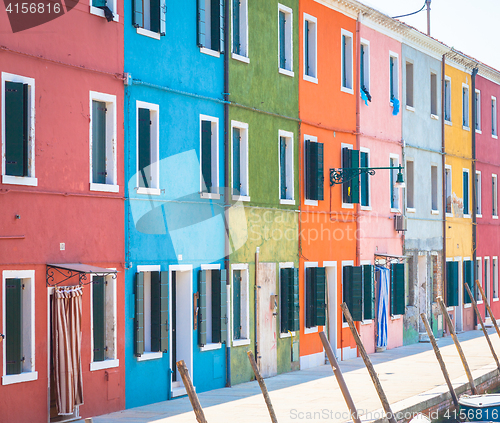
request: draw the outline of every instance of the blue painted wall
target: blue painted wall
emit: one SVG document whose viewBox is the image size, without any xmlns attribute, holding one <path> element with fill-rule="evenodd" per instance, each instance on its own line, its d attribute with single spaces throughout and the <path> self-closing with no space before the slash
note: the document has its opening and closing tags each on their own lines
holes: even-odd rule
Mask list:
<svg viewBox="0 0 500 423">
<path fill-rule="evenodd" d="M 193 265 L 193 292 L 197 292 L 197 274 L 201 264 L 220 263 L 223 269 L 224 245 L 223 199 L 216 201 L 200 199 L 200 113 L 219 118 L 219 182 L 224 187 L 224 133 L 223 104 L 199 96 L 221 99 L 223 91 L 223 55 L 219 58 L 201 53 L 197 45 L 196 0 L 181 1 L 167 0 L 166 34 L 158 40 L 138 34 L 132 23 L 132 1 L 125 0 L 124 34 L 125 40 L 125 72 L 131 75 L 133 83 L 125 87 L 125 178 L 126 184 L 125 227 L 126 263 L 125 314 L 126 408 L 134 407 L 169 399 L 170 387 L 170 366 L 168 353 L 160 359 L 138 362 L 134 354 L 134 278 L 138 265 L 160 265 L 163 272 L 172 264 Z M 135 185 L 136 160 L 136 100 L 159 105 L 159 169 L 161 194 L 152 196 L 136 194 Z M 197 331 L 193 331 L 193 380 L 198 392 L 223 387 L 226 379 L 225 348 L 213 351 L 201 352 L 197 344 Z M 195 94 L 190 96 L 172 90 Z M 140 82 L 156 86 L 140 85 Z M 182 255 L 182 261 L 178 261 L 178 255 Z"/>
</svg>

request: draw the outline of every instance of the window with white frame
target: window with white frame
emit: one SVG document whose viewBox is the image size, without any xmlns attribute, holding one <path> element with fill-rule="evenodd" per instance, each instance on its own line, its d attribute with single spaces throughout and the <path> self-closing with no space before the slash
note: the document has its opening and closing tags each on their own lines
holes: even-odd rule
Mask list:
<svg viewBox="0 0 500 423">
<path fill-rule="evenodd" d="M 497 176 L 496 174 L 492 174 L 492 214 L 493 218 L 497 218 L 498 216 L 498 191 Z"/>
<path fill-rule="evenodd" d="M 200 115 L 200 189 L 202 197 L 213 198 L 219 198 L 219 171 L 218 166 L 219 160 L 218 156 L 219 124 L 219 118 L 204 115 Z"/>
<path fill-rule="evenodd" d="M 475 195 L 476 209 L 476 213 L 477 217 L 482 217 L 482 204 L 481 206 L 482 198 L 482 184 L 481 173 L 480 171 L 476 171 L 475 179 L 476 186 Z"/>
<path fill-rule="evenodd" d="M 231 121 L 232 135 L 232 194 L 234 199 L 246 199 L 249 195 L 248 159 L 248 124 L 243 122 Z"/>
<path fill-rule="evenodd" d="M 2 309 L 3 333 L 5 337 L 2 343 L 3 351 L 3 370 L 2 385 L 38 379 L 35 369 L 35 290 L 34 280 L 35 274 L 34 270 L 14 271 L 5 270 L 3 274 L 2 295 Z"/>
<path fill-rule="evenodd" d="M 490 301 L 491 296 L 490 294 L 491 290 L 490 279 L 490 258 L 485 256 L 483 260 L 484 264 L 484 283 L 483 287 L 485 295 L 487 300 Z"/>
<path fill-rule="evenodd" d="M 498 257 L 497 258 L 496 256 L 492 258 L 492 270 L 493 290 L 493 299 L 497 299 L 499 298 L 498 293 Z"/>
<path fill-rule="evenodd" d="M 371 203 L 370 202 L 370 178 L 368 173 L 366 171 L 360 175 L 360 207 L 370 207 Z M 370 167 L 370 150 L 362 147 L 360 150 L 360 167 L 366 167 L 364 168 Z"/>
<path fill-rule="evenodd" d="M 476 257 L 476 270 L 475 277 L 479 284 L 480 285 L 482 286 L 482 277 L 483 273 L 482 264 L 482 260 L 479 256 L 477 259 Z M 476 284 L 474 284 L 475 288 L 474 295 L 477 300 L 478 303 L 482 303 L 483 301 L 482 297 L 478 288 Z"/>
<path fill-rule="evenodd" d="M 390 201 L 391 210 L 399 210 L 400 206 L 399 197 L 399 188 L 395 186 L 398 170 L 393 168 L 390 172 L 390 183 L 391 203 Z M 391 154 L 390 161 L 390 167 L 399 167 L 399 157 Z"/>
<path fill-rule="evenodd" d="M 405 74 L 406 82 L 406 106 L 411 107 L 409 108 L 414 108 L 414 66 L 412 62 L 406 62 L 406 70 Z"/>
<path fill-rule="evenodd" d="M 91 313 L 92 317 L 92 361 L 90 367 L 91 371 L 106 368 L 117 367 L 119 363 L 117 357 L 117 333 L 116 328 L 117 324 L 116 307 L 116 280 L 111 276 L 99 276 L 93 275 L 91 287 L 92 303 Z"/>
<path fill-rule="evenodd" d="M 117 0 L 91 0 L 90 3 L 90 13 L 98 16 L 105 17 L 108 22 L 112 21 L 118 22 L 119 20 L 117 5 Z"/>
<path fill-rule="evenodd" d="M 481 94 L 480 90 L 475 89 L 475 105 L 476 117 L 475 128 L 476 132 L 481 132 L 482 125 L 481 124 Z"/>
<path fill-rule="evenodd" d="M 232 0 L 232 57 L 248 63 L 248 56 L 248 0 Z"/>
<path fill-rule="evenodd" d="M 432 212 L 436 212 L 439 210 L 438 199 L 438 166 L 434 165 L 431 165 L 431 208 Z"/>
<path fill-rule="evenodd" d="M 446 122 L 451 123 L 451 78 L 450 78 L 446 76 L 445 79 L 445 102 L 444 106 L 445 120 Z"/>
<path fill-rule="evenodd" d="M 353 33 L 346 30 L 341 29 L 341 90 L 349 93 L 353 93 Z"/>
<path fill-rule="evenodd" d="M 298 268 L 294 268 L 294 262 L 288 262 L 286 263 L 279 263 L 279 287 L 280 299 L 279 303 L 280 313 L 280 337 L 284 337 L 290 334 L 295 337 L 295 331 L 300 330 L 300 325 L 299 310 L 300 306 L 299 301 L 299 281 Z"/>
<path fill-rule="evenodd" d="M 249 285 L 248 264 L 231 264 L 232 274 L 231 284 L 232 300 L 232 317 L 231 321 L 232 325 L 232 346 L 247 345 L 250 343 L 250 316 L 249 293 Z"/>
<path fill-rule="evenodd" d="M 433 72 L 432 71 L 430 76 L 431 88 L 430 92 L 431 96 L 431 115 L 433 116 L 437 116 L 438 114 L 438 81 L 437 74 Z"/>
<path fill-rule="evenodd" d="M 225 4 L 224 0 L 199 0 L 198 2 L 197 15 L 197 43 L 203 53 L 206 53 L 218 56 L 219 54 L 224 52 L 224 4 Z M 216 54 L 211 54 L 211 52 L 215 52 Z"/>
<path fill-rule="evenodd" d="M 313 82 L 317 82 L 317 18 L 304 13 L 304 79 Z"/>
<path fill-rule="evenodd" d="M 462 84 L 462 107 L 463 121 L 463 125 L 464 129 L 468 129 L 469 127 L 469 88 L 466 84 Z"/>
<path fill-rule="evenodd" d="M 114 192 L 119 192 L 119 187 L 117 184 L 117 153 L 116 112 L 116 96 L 90 91 L 90 190 Z"/>
<path fill-rule="evenodd" d="M 362 39 L 360 45 L 360 87 L 361 91 L 365 94 L 367 100 L 371 102 L 370 85 L 370 45 L 369 41 Z"/>
<path fill-rule="evenodd" d="M 278 147 L 279 149 L 279 167 L 280 171 L 279 180 L 279 196 L 281 204 L 295 204 L 294 193 L 294 174 L 293 137 L 294 133 L 280 130 L 279 135 Z"/>
<path fill-rule="evenodd" d="M 292 31 L 293 20 L 292 9 L 284 5 L 278 4 L 278 26 L 279 58 L 279 72 L 293 77 L 293 29 Z"/>
<path fill-rule="evenodd" d="M 136 101 L 137 125 L 136 124 L 137 149 L 137 192 L 141 194 L 159 194 L 159 105 L 148 103 L 140 101 Z"/>
<path fill-rule="evenodd" d="M 2 72 L 2 102 L 1 106 L 2 148 L 2 183 L 23 185 L 38 186 L 35 174 L 35 79 Z"/>
<path fill-rule="evenodd" d="M 324 155 L 324 145 L 318 141 L 317 137 L 306 135 L 304 135 L 305 149 L 304 147 L 305 152 L 304 156 L 305 160 L 304 172 L 305 180 L 305 205 L 318 205 L 318 200 L 324 200 L 324 165 L 323 161 Z"/>
<path fill-rule="evenodd" d="M 165 0 L 133 0 L 133 5 L 132 22 L 134 26 L 139 34 L 149 36 L 153 38 L 159 39 L 161 35 L 165 35 L 166 27 L 166 7 Z M 91 0 L 94 2 L 103 0 Z"/>
<path fill-rule="evenodd" d="M 390 100 L 393 104 L 394 101 L 399 99 L 399 67 L 398 62 L 399 62 L 397 54 L 391 52 L 390 55 L 389 65 L 390 85 Z"/>
<path fill-rule="evenodd" d="M 450 165 L 445 165 L 445 192 L 446 204 L 446 208 L 445 212 L 449 215 L 452 214 L 452 169 Z"/>
<path fill-rule="evenodd" d="M 326 302 L 326 271 L 324 267 L 318 267 L 318 262 L 304 262 L 305 280 L 305 291 L 304 299 L 305 303 L 304 311 L 305 325 L 305 333 L 310 333 L 317 332 L 319 326 L 324 326 L 326 323 L 326 310 L 325 306 Z"/>
<path fill-rule="evenodd" d="M 415 201 L 414 178 L 414 160 L 407 160 L 406 167 L 406 181 L 407 209 L 415 210 Z"/>
<path fill-rule="evenodd" d="M 496 97 L 492 97 L 491 100 L 491 111 L 492 131 L 492 136 L 497 138 L 498 134 L 497 119 L 498 114 L 497 109 L 497 101 Z"/>
<path fill-rule="evenodd" d="M 469 173 L 469 169 L 463 169 L 463 198 L 462 196 L 463 204 L 463 213 L 464 217 L 470 217 L 470 203 L 469 205 L 470 197 L 470 190 Z"/>
</svg>

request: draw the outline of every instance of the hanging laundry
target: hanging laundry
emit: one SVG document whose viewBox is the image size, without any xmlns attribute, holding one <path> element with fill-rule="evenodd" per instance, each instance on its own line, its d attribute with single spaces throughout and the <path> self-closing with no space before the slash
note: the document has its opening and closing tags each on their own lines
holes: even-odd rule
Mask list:
<svg viewBox="0 0 500 423">
<path fill-rule="evenodd" d="M 397 98 L 393 98 L 392 100 L 391 98 L 391 102 L 393 106 L 393 114 L 394 116 L 398 115 L 400 108 L 400 103 L 398 99 Z"/>
</svg>

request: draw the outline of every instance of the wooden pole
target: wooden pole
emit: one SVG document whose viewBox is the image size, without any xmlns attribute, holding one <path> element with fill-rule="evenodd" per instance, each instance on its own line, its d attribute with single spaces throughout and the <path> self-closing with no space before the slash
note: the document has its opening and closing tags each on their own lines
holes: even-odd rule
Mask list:
<svg viewBox="0 0 500 423">
<path fill-rule="evenodd" d="M 487 298 L 481 285 L 478 280 L 475 280 L 476 285 L 478 288 L 480 292 L 486 307 L 491 318 L 493 324 L 499 337 L 500 337 L 500 329 L 492 312 Z"/>
<path fill-rule="evenodd" d="M 272 423 L 277 423 L 278 421 L 275 414 L 265 383 L 258 369 L 253 353 L 249 350 L 247 353 L 250 362 L 255 375 L 257 380 L 259 384 L 267 406 L 271 419 Z"/>
<path fill-rule="evenodd" d="M 442 313 L 444 316 L 448 326 L 450 330 L 451 335 L 456 347 L 460 357 L 470 384 L 471 389 L 473 394 L 477 395 L 478 393 L 476 388 L 474 382 L 471 372 L 460 344 L 456 335 L 454 326 L 450 318 L 445 305 L 441 297 L 437 297 L 437 300 L 440 306 Z"/>
<path fill-rule="evenodd" d="M 434 350 L 435 354 L 440 366 L 447 385 L 450 391 L 454 405 L 458 410 L 459 406 L 458 399 L 453 387 L 448 373 L 446 367 L 435 338 L 429 324 L 425 313 L 421 313 L 421 317 L 423 321 L 426 330 L 429 337 Z"/>
<path fill-rule="evenodd" d="M 479 312 L 476 301 L 475 300 L 472 295 L 471 291 L 468 285 L 469 284 L 463 284 L 466 288 L 477 316 L 481 324 L 482 329 L 490 349 L 497 366 L 497 367 L 500 371 L 500 363 L 488 334 L 480 313 Z"/>
<path fill-rule="evenodd" d="M 183 381 L 183 383 L 188 395 L 198 422 L 199 423 L 208 423 L 205 417 L 203 410 L 199 401 L 191 380 L 189 373 L 184 360 L 181 360 L 176 363 L 179 372 Z"/>
<path fill-rule="evenodd" d="M 346 319 L 354 338 L 360 353 L 364 361 L 366 367 L 374 384 L 376 390 L 380 399 L 387 418 L 390 423 L 397 423 L 387 398 L 384 392 L 380 382 L 373 366 L 364 347 L 357 331 L 346 303 L 342 303 L 341 306 L 344 315 Z"/>
<path fill-rule="evenodd" d="M 341 371 L 332 349 L 330 344 L 325 333 L 320 331 L 319 335 L 322 342 L 327 355 L 341 391 L 347 405 L 350 411 L 351 417 L 355 423 L 361 423 L 354 403 L 344 379 Z"/>
</svg>

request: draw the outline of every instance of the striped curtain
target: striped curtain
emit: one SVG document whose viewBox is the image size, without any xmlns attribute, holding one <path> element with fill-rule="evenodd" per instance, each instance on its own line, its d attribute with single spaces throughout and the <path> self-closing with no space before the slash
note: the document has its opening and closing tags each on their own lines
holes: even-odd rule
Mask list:
<svg viewBox="0 0 500 423">
<path fill-rule="evenodd" d="M 81 357 L 81 344 L 82 334 L 81 330 L 82 310 L 82 287 L 57 287 L 54 292 L 52 314 L 52 350 L 57 412 L 61 415 L 68 415 L 73 414 L 75 406 L 83 404 L 83 387 Z"/>
<path fill-rule="evenodd" d="M 379 275 L 379 287 L 378 291 L 377 314 L 377 348 L 382 348 L 387 346 L 388 317 L 389 315 L 389 293 L 390 288 L 389 284 L 390 278 L 390 270 L 381 266 L 377 266 L 376 271 Z"/>
</svg>

